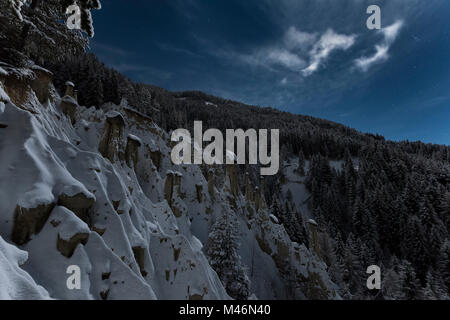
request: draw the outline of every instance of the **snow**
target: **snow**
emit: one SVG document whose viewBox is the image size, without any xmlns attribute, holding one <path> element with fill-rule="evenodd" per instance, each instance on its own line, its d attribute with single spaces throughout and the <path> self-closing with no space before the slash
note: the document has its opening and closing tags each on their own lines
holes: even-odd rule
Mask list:
<svg viewBox="0 0 450 320">
<path fill-rule="evenodd" d="M 132 134 L 128 134 L 128 139 L 135 141 L 141 144 L 142 146 L 142 140 L 138 137 Z"/>
<path fill-rule="evenodd" d="M 0 75 L 4 75 L 4 76 L 8 75 L 8 72 L 1 67 L 0 68 Z"/>
<path fill-rule="evenodd" d="M 59 228 L 59 237 L 64 240 L 70 240 L 74 235 L 79 234 L 89 234 L 90 230 L 86 223 L 81 220 L 71 211 L 64 207 L 57 207 L 52 211 L 51 218 L 51 223 L 61 224 L 61 228 Z"/>
<path fill-rule="evenodd" d="M 124 117 L 120 112 L 114 111 L 110 111 L 106 113 L 106 118 L 111 119 L 115 119 L 117 118 L 121 120 L 124 124 L 126 123 Z"/>
<path fill-rule="evenodd" d="M 70 103 L 76 105 L 78 104 L 76 100 L 73 97 L 69 96 L 64 96 L 62 99 L 62 101 Z"/>
<path fill-rule="evenodd" d="M 205 105 L 209 106 L 218 107 L 217 104 L 212 103 L 212 102 L 207 101 L 206 100 Z"/>
<path fill-rule="evenodd" d="M 274 223 L 279 224 L 279 221 L 277 217 L 272 214 L 270 214 L 270 218 Z"/>
<path fill-rule="evenodd" d="M 0 102 L 9 102 L 10 100 L 9 96 L 8 96 L 4 90 L 2 83 L 0 81 Z"/>
<path fill-rule="evenodd" d="M 48 74 L 53 75 L 53 73 L 46 69 L 37 65 L 33 65 L 31 68 L 32 70 L 37 71 L 41 71 Z M 73 82 L 72 84 L 71 82 L 72 86 L 74 86 Z M 67 86 L 67 83 L 66 84 Z"/>
<path fill-rule="evenodd" d="M 21 7 L 25 4 L 26 0 L 8 0 L 10 6 L 13 10 L 15 14 L 20 21 L 23 21 L 23 17 L 21 13 Z"/>
<path fill-rule="evenodd" d="M 35 300 L 40 299 L 49 299 L 49 294 L 43 287 L 39 286 L 27 272 L 19 267 L 27 261 L 28 257 L 27 252 L 23 251 L 8 243 L 0 236 L 0 300 L 14 300 L 31 299 Z"/>
</svg>

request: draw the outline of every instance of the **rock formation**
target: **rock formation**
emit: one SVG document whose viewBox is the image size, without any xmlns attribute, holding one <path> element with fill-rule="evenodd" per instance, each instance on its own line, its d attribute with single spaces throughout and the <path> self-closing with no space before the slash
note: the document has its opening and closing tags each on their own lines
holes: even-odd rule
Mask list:
<svg viewBox="0 0 450 320">
<path fill-rule="evenodd" d="M 118 156 L 119 152 L 122 149 L 123 133 L 125 125 L 125 121 L 123 117 L 120 113 L 114 111 L 107 114 L 103 131 L 99 146 L 99 151 L 104 157 L 108 159 L 113 163 L 115 162 Z"/>
</svg>

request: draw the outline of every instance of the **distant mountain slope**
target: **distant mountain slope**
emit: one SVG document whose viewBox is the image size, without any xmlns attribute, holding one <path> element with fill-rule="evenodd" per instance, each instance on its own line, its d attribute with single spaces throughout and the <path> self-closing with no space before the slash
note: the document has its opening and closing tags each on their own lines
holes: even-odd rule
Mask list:
<svg viewBox="0 0 450 320">
<path fill-rule="evenodd" d="M 386 141 L 382 136 L 362 133 L 342 125 L 329 121 L 306 116 L 295 115 L 270 108 L 261 108 L 219 98 L 199 92 L 182 92 L 174 93 L 152 86 L 136 84 L 124 78 L 118 84 L 121 99 L 125 97 L 167 131 L 179 128 L 192 128 L 194 120 L 204 121 L 204 127 L 224 129 L 230 128 L 280 128 L 281 140 L 281 160 L 300 159 L 311 164 L 306 173 L 305 185 L 294 189 L 305 188 L 312 194 L 305 205 L 319 223 L 323 245 L 330 251 L 322 256 L 330 266 L 333 279 L 344 288 L 341 294 L 347 297 L 372 297 L 364 287 L 365 269 L 372 264 L 383 265 L 387 274 L 400 279 L 413 279 L 412 284 L 392 282 L 393 289 L 386 285 L 385 298 L 417 298 L 427 296 L 442 298 L 448 297 L 449 279 L 448 269 L 450 193 L 450 151 L 449 147 L 418 142 L 398 142 Z M 286 203 L 286 196 L 280 186 L 285 180 L 282 171 L 278 176 L 266 178 L 265 194 L 268 204 Z M 89 74 L 118 74 L 99 63 L 93 54 L 85 59 L 93 69 L 82 69 Z M 257 168 L 239 167 L 238 180 L 243 189 L 245 172 L 250 172 L 250 180 L 258 185 Z M 85 60 L 75 59 L 73 64 L 67 63 L 64 70 L 76 70 Z M 301 239 L 292 228 L 289 233 L 292 239 Z M 344 164 L 342 169 L 330 166 L 331 162 Z M 403 290 L 410 291 L 408 296 L 403 295 Z M 299 224 L 291 219 L 286 223 Z M 424 290 L 433 291 L 425 295 Z M 368 231 L 366 225 L 372 226 Z"/>
</svg>

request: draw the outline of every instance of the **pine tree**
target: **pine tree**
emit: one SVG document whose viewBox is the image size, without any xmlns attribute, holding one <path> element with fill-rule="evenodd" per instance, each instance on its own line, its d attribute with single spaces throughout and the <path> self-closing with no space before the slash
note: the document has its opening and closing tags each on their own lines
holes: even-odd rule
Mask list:
<svg viewBox="0 0 450 320">
<path fill-rule="evenodd" d="M 25 4 L 26 0 L 8 0 L 8 2 L 14 13 L 18 19 L 22 21 L 23 19 L 21 12 L 22 6 Z"/>
<path fill-rule="evenodd" d="M 420 296 L 421 300 L 439 300 L 450 299 L 447 289 L 442 278 L 438 272 L 436 272 L 431 268 L 427 273 L 426 279 L 426 283 L 425 287 L 421 289 Z"/>
<path fill-rule="evenodd" d="M 13 10 L 14 16 L 19 22 L 15 21 L 8 16 L 4 16 L 8 19 L 6 25 L 7 26 L 6 39 L 1 44 L 3 48 L 11 48 L 25 54 L 36 62 L 42 65 L 54 62 L 54 60 L 63 59 L 67 54 L 76 55 L 83 53 L 88 45 L 88 41 L 82 34 L 83 31 L 88 37 L 92 37 L 94 33 L 91 11 L 91 9 L 101 9 L 100 0 L 32 0 L 28 1 L 14 0 L 0 0 L 2 9 L 6 1 Z M 65 24 L 60 22 L 67 20 L 66 9 L 73 4 L 79 5 L 81 12 L 81 30 L 69 30 Z M 29 6 L 23 4 L 27 2 L 31 2 Z"/>
<path fill-rule="evenodd" d="M 448 240 L 444 241 L 440 250 L 439 257 L 437 263 L 437 267 L 440 274 L 442 278 L 443 282 L 447 289 L 447 292 L 450 292 L 450 241 L 447 239 Z"/>
<path fill-rule="evenodd" d="M 297 172 L 302 176 L 305 176 L 305 156 L 303 152 L 304 151 L 300 151 L 299 155 L 299 159 Z"/>
<path fill-rule="evenodd" d="M 417 278 L 416 273 L 411 263 L 406 260 L 402 260 L 398 268 L 399 272 L 399 281 L 401 288 L 401 294 L 399 297 L 400 300 L 415 300 L 420 299 L 420 291 L 421 289 L 420 282 Z"/>
<path fill-rule="evenodd" d="M 231 216 L 231 210 L 220 214 L 213 226 L 209 236 L 206 252 L 211 266 L 217 273 L 228 293 L 233 298 L 239 300 L 246 300 L 251 295 L 250 288 L 250 281 L 247 276 L 238 253 L 239 246 L 239 242 L 235 217 Z"/>
</svg>

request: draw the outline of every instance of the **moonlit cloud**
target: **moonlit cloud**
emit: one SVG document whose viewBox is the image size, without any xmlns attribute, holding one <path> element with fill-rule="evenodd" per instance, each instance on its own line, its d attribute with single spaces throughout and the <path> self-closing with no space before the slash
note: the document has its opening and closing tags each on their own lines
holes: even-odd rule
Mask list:
<svg viewBox="0 0 450 320">
<path fill-rule="evenodd" d="M 368 71 L 374 64 L 383 62 L 389 59 L 389 50 L 391 46 L 395 41 L 398 36 L 403 25 L 403 21 L 398 21 L 393 24 L 379 31 L 383 36 L 383 42 L 375 46 L 376 51 L 372 56 L 366 57 L 362 57 L 355 60 L 355 64 L 358 68 L 364 72 Z"/>
<path fill-rule="evenodd" d="M 272 71 L 279 70 L 285 70 L 294 72 L 298 72 L 305 67 L 306 63 L 300 56 L 285 49 L 280 47 L 272 47 L 270 48 L 265 48 L 257 50 L 250 54 L 239 53 L 234 51 L 218 50 L 214 50 L 213 54 L 220 57 L 225 58 L 231 61 L 238 61 L 247 65 L 264 68 Z"/>
<path fill-rule="evenodd" d="M 316 41 L 317 35 L 316 33 L 309 33 L 300 31 L 292 25 L 286 33 L 284 37 L 284 42 L 286 46 L 290 50 L 306 50 Z"/>
<path fill-rule="evenodd" d="M 305 61 L 296 54 L 284 49 L 271 49 L 267 51 L 267 60 L 269 63 L 278 64 L 287 68 L 291 70 L 299 70 L 305 66 Z"/>
<path fill-rule="evenodd" d="M 321 65 L 328 57 L 333 51 L 338 50 L 348 50 L 355 42 L 356 35 L 346 35 L 338 34 L 331 29 L 328 29 L 315 44 L 309 54 L 310 56 L 310 65 L 306 68 L 302 70 L 303 76 L 308 76 L 317 71 Z"/>
<path fill-rule="evenodd" d="M 329 29 L 319 37 L 317 33 L 309 33 L 298 30 L 294 27 L 290 27 L 285 34 L 282 42 L 271 47 L 261 48 L 257 49 L 251 54 L 240 54 L 235 52 L 219 53 L 216 49 L 214 54 L 220 54 L 234 60 L 236 59 L 249 65 L 265 67 L 270 69 L 283 70 L 296 73 L 302 76 L 308 76 L 317 71 L 334 50 L 348 50 L 355 42 L 356 36 L 339 34 L 331 29 Z"/>
<path fill-rule="evenodd" d="M 365 57 L 359 58 L 355 60 L 355 64 L 363 71 L 368 71 L 368 70 L 373 64 L 387 60 L 389 57 L 388 53 L 389 49 L 389 47 L 385 45 L 376 45 L 376 53 L 373 55 L 369 57 Z"/>
</svg>

